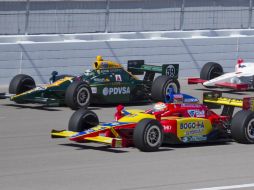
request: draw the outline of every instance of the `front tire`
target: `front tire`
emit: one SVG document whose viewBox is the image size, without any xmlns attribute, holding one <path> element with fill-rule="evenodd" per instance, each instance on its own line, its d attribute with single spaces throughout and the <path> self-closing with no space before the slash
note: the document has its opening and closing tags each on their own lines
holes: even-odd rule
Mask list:
<svg viewBox="0 0 254 190">
<path fill-rule="evenodd" d="M 32 89 L 36 87 L 34 79 L 32 77 L 28 75 L 23 74 L 19 74 L 14 77 L 13 78 L 10 83 L 9 86 L 9 93 L 12 94 L 19 94 Z"/>
<path fill-rule="evenodd" d="M 136 126 L 134 129 L 133 139 L 135 147 L 136 147 L 140 150 L 146 152 L 150 152 L 158 150 L 161 145 L 163 141 L 164 134 L 163 133 L 163 128 L 160 123 L 156 120 L 152 119 L 142 119 Z"/>
<path fill-rule="evenodd" d="M 75 81 L 69 85 L 66 91 L 65 96 L 65 104 L 72 109 L 76 110 L 77 109 L 83 107 L 88 107 L 90 103 L 91 97 L 92 95 L 90 86 L 85 82 L 81 81 Z"/>
<path fill-rule="evenodd" d="M 254 112 L 253 112 L 249 110 L 241 110 L 235 114 L 232 120 L 231 133 L 233 139 L 240 143 L 247 144 L 253 144 L 254 142 Z"/>
<path fill-rule="evenodd" d="M 180 93 L 180 85 L 177 79 L 172 79 L 167 76 L 158 76 L 154 81 L 152 85 L 151 96 L 152 94 L 152 99 L 155 101 L 160 101 L 164 102 L 168 93 L 168 89 L 171 87 L 173 88 L 175 93 Z"/>
<path fill-rule="evenodd" d="M 210 80 L 217 77 L 221 76 L 223 73 L 223 69 L 221 65 L 217 63 L 213 62 L 209 62 L 205 64 L 202 68 L 200 74 L 200 78 L 204 80 Z"/>
<path fill-rule="evenodd" d="M 98 125 L 99 124 L 99 120 L 97 114 L 92 111 L 88 110 L 85 108 L 81 108 L 73 113 L 69 121 L 68 128 L 69 131 L 80 132 L 88 129 Z"/>
</svg>

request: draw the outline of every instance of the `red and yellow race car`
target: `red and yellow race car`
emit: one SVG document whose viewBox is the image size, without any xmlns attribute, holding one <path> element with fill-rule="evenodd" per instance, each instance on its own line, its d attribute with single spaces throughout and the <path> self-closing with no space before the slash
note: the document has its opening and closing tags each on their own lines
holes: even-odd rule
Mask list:
<svg viewBox="0 0 254 190">
<path fill-rule="evenodd" d="M 197 103 L 182 103 L 179 97 L 174 100 L 179 102 L 169 103 L 158 102 L 153 108 L 146 110 L 125 110 L 123 106 L 117 106 L 115 116 L 115 121 L 107 123 L 99 123 L 99 119 L 95 113 L 89 110 L 81 109 L 75 112 L 70 119 L 68 131 L 64 130 L 60 131 L 52 130 L 51 134 L 52 138 L 69 137 L 70 141 L 83 142 L 92 141 L 111 145 L 113 147 L 123 147 L 136 146 L 139 150 L 148 152 L 157 150 L 164 143 L 189 143 L 215 141 L 222 139 L 232 139 L 240 143 L 254 143 L 254 98 L 235 99 L 222 97 L 220 92 L 209 92 L 203 94 L 203 104 Z M 217 114 L 209 108 L 214 108 L 223 105 L 222 114 Z M 235 106 L 243 109 L 233 115 Z"/>
</svg>

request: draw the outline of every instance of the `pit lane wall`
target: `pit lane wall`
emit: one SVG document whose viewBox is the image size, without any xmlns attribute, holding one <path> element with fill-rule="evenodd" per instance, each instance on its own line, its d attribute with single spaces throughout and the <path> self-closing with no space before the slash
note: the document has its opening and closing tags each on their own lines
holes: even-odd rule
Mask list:
<svg viewBox="0 0 254 190">
<path fill-rule="evenodd" d="M 122 33 L 104 33 L 92 34 L 60 35 L 19 36 L 0 36 L 0 85 L 8 85 L 12 77 L 19 73 L 31 75 L 35 79 L 37 83 L 44 83 L 48 82 L 51 72 L 55 70 L 62 74 L 80 74 L 91 67 L 91 64 L 97 55 L 101 55 L 106 59 L 110 59 L 122 63 L 126 66 L 127 60 L 144 59 L 145 63 L 159 65 L 167 63 L 180 63 L 180 77 L 199 76 L 200 69 L 205 63 L 210 61 L 217 62 L 223 65 L 225 71 L 232 71 L 236 62 L 237 57 L 241 57 L 246 61 L 254 61 L 254 30 L 248 30 L 189 31 L 167 32 L 144 32 Z"/>
</svg>

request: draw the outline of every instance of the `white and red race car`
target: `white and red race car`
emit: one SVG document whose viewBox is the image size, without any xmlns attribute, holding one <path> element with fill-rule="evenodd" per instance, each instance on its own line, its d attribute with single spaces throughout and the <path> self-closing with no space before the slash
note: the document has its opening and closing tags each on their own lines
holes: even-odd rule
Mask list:
<svg viewBox="0 0 254 190">
<path fill-rule="evenodd" d="M 235 71 L 233 72 L 228 73 L 224 73 L 221 65 L 217 63 L 213 62 L 209 62 L 205 64 L 201 70 L 200 74 L 200 78 L 188 78 L 188 84 L 196 84 L 200 83 L 204 86 L 208 88 L 218 87 L 227 88 L 228 88 L 241 91 L 243 90 L 254 89 L 254 61 L 253 63 L 249 62 L 244 62 L 243 59 L 238 59 L 237 63 L 235 67 Z"/>
</svg>

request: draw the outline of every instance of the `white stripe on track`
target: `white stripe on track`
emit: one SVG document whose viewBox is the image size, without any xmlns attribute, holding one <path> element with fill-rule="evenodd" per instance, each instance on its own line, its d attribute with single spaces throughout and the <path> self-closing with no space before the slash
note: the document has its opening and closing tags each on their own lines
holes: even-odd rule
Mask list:
<svg viewBox="0 0 254 190">
<path fill-rule="evenodd" d="M 243 184 L 239 185 L 225 186 L 213 187 L 207 188 L 193 189 L 191 190 L 225 190 L 232 189 L 243 188 L 254 187 L 254 183 L 250 183 L 252 184 Z"/>
</svg>

